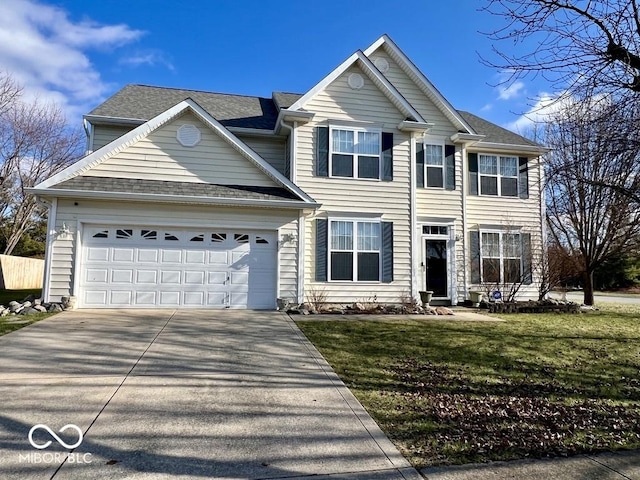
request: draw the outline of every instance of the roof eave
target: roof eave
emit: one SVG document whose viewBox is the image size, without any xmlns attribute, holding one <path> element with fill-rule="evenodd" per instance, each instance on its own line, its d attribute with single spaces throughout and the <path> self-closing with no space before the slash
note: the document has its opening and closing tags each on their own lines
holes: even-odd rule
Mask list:
<svg viewBox="0 0 640 480">
<path fill-rule="evenodd" d="M 499 152 L 510 152 L 531 154 L 542 155 L 548 153 L 551 149 L 538 145 L 510 144 L 480 141 L 474 145 L 474 149 L 486 151 Z"/>
<path fill-rule="evenodd" d="M 31 194 L 43 197 L 53 197 L 99 199 L 119 200 L 145 202 L 193 204 L 235 206 L 245 206 L 269 208 L 304 209 L 316 209 L 320 207 L 320 203 L 294 200 L 290 201 L 282 200 L 252 199 L 220 197 L 186 196 L 181 195 L 149 194 L 122 192 L 110 192 L 64 189 L 42 188 L 29 188 L 25 190 Z"/>
<path fill-rule="evenodd" d="M 398 130 L 405 132 L 410 132 L 425 133 L 435 126 L 435 123 L 425 122 L 403 121 L 398 124 Z"/>
</svg>

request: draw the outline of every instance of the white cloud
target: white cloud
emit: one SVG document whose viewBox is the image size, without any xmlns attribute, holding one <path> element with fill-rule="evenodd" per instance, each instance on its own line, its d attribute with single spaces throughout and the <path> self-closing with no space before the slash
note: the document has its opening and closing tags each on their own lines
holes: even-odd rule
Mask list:
<svg viewBox="0 0 640 480">
<path fill-rule="evenodd" d="M 480 110 L 481 112 L 485 112 L 490 111 L 493 109 L 493 104 L 489 103 L 487 104 L 485 104 Z"/>
<path fill-rule="evenodd" d="M 127 65 L 136 67 L 139 66 L 152 66 L 161 65 L 172 71 L 175 69 L 172 63 L 166 56 L 166 55 L 159 51 L 151 50 L 153 51 L 139 51 L 130 56 L 120 59 L 119 63 L 122 65 Z"/>
<path fill-rule="evenodd" d="M 38 98 L 44 101 L 54 101 L 63 108 L 70 118 L 77 117 L 102 100 L 110 88 L 92 64 L 87 54 L 90 49 L 110 50 L 139 39 L 145 33 L 123 24 L 115 25 L 103 25 L 87 20 L 73 23 L 68 17 L 67 12 L 57 7 L 40 3 L 34 0 L 2 0 L 0 6 L 0 68 L 7 71 L 23 86 L 26 99 Z"/>
<path fill-rule="evenodd" d="M 501 100 L 510 100 L 518 97 L 522 94 L 524 94 L 524 90 L 525 84 L 521 81 L 516 81 L 508 86 L 498 86 L 498 98 Z"/>
<path fill-rule="evenodd" d="M 564 92 L 555 95 L 541 91 L 535 103 L 529 110 L 514 121 L 504 126 L 509 129 L 518 133 L 523 134 L 531 130 L 536 126 L 548 120 L 554 114 L 564 109 L 571 98 Z"/>
</svg>

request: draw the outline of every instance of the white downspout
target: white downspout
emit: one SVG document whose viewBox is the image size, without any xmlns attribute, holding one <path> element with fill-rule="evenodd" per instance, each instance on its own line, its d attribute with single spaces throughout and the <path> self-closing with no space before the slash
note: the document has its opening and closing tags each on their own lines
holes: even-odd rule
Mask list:
<svg viewBox="0 0 640 480">
<path fill-rule="evenodd" d="M 57 212 L 57 207 L 58 199 L 54 197 L 51 202 L 39 198 L 38 201 L 47 206 L 48 210 L 47 227 L 47 234 L 45 250 L 45 255 L 43 279 L 43 288 L 42 297 L 44 302 L 50 302 L 50 277 L 52 258 L 52 253 L 53 243 L 56 233 L 55 228 Z"/>
<path fill-rule="evenodd" d="M 468 296 L 469 289 L 468 276 L 470 265 L 468 265 L 468 254 L 467 249 L 469 246 L 467 242 L 468 236 L 467 204 L 467 187 L 466 187 L 468 176 L 467 147 L 463 142 L 461 151 L 462 155 L 462 177 L 461 181 L 462 195 L 462 219 L 463 233 L 462 237 L 463 257 L 463 267 L 464 295 L 463 299 L 466 300 Z"/>
<path fill-rule="evenodd" d="M 415 160 L 416 152 L 416 137 L 417 133 L 412 133 L 410 140 L 410 230 L 411 239 L 410 244 L 411 266 L 411 296 L 419 302 L 418 290 L 419 290 L 417 273 L 418 267 L 418 262 L 417 253 L 422 248 L 417 248 L 421 241 L 417 231 L 417 211 L 416 172 L 416 164 Z"/>
</svg>

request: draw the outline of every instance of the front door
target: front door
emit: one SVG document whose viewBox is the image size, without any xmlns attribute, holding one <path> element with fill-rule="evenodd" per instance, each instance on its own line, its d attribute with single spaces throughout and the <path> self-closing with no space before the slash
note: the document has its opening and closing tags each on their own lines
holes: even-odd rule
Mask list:
<svg viewBox="0 0 640 480">
<path fill-rule="evenodd" d="M 447 240 L 435 240 L 427 239 L 425 247 L 426 257 L 426 290 L 434 292 L 432 297 L 449 297 L 448 291 L 447 270 Z"/>
</svg>

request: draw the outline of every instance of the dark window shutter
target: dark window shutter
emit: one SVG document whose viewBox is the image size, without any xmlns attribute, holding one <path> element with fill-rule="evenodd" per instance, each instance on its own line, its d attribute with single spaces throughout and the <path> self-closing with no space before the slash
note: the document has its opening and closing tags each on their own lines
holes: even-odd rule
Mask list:
<svg viewBox="0 0 640 480">
<path fill-rule="evenodd" d="M 382 134 L 382 181 L 393 181 L 393 134 L 384 132 Z"/>
<path fill-rule="evenodd" d="M 468 153 L 469 178 L 469 195 L 478 195 L 478 153 Z"/>
<path fill-rule="evenodd" d="M 477 284 L 481 283 L 481 277 L 480 273 L 481 269 L 480 246 L 480 231 L 470 231 L 470 254 L 471 276 L 471 284 Z"/>
<path fill-rule="evenodd" d="M 382 282 L 389 283 L 393 281 L 393 222 L 381 222 L 382 238 Z"/>
<path fill-rule="evenodd" d="M 425 187 L 425 180 L 424 176 L 425 172 L 424 167 L 425 162 L 424 155 L 424 146 L 422 142 L 416 142 L 416 187 Z"/>
<path fill-rule="evenodd" d="M 445 177 L 445 188 L 448 190 L 455 190 L 455 146 L 451 145 L 445 145 L 445 168 L 446 172 Z"/>
<path fill-rule="evenodd" d="M 522 248 L 523 280 L 523 284 L 527 285 L 531 285 L 533 283 L 532 260 L 531 235 L 530 232 L 521 234 Z"/>
<path fill-rule="evenodd" d="M 316 262 L 315 269 L 316 273 L 315 277 L 316 281 L 327 281 L 327 266 L 328 220 L 324 219 L 316 219 Z"/>
<path fill-rule="evenodd" d="M 525 199 L 529 198 L 528 177 L 528 158 L 524 157 L 519 157 L 519 180 L 518 184 L 519 196 L 521 199 Z"/>
<path fill-rule="evenodd" d="M 316 127 L 316 175 L 327 177 L 329 172 L 328 168 L 329 152 L 329 127 Z"/>
</svg>

